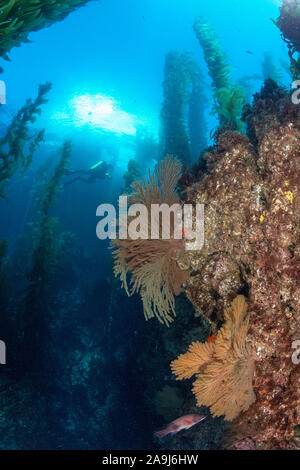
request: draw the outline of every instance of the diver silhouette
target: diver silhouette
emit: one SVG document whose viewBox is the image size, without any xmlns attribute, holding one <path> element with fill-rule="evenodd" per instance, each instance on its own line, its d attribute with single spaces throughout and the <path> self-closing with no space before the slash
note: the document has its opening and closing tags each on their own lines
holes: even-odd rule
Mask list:
<svg viewBox="0 0 300 470">
<path fill-rule="evenodd" d="M 71 170 L 65 169 L 65 176 L 78 175 L 74 178 L 66 182 L 65 181 L 65 185 L 69 185 L 74 183 L 78 181 L 86 183 L 93 183 L 99 179 L 111 178 L 112 165 L 108 164 L 104 161 L 99 161 L 87 170 Z"/>
</svg>

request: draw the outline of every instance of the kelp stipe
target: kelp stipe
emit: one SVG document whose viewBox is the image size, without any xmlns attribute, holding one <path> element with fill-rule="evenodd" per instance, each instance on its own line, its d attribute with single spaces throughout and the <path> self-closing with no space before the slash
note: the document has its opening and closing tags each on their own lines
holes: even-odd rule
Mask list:
<svg viewBox="0 0 300 470">
<path fill-rule="evenodd" d="M 194 24 L 194 29 L 197 38 L 203 50 L 204 56 L 212 82 L 215 103 L 214 108 L 214 113 L 218 115 L 221 127 L 226 127 L 232 130 L 236 130 L 241 131 L 243 128 L 243 124 L 240 118 L 245 100 L 245 94 L 242 88 L 232 81 L 230 68 L 227 62 L 225 54 L 220 44 L 216 38 L 211 25 L 202 17 L 198 17 Z"/>
<path fill-rule="evenodd" d="M 20 320 L 20 329 L 19 333 L 22 338 L 20 349 L 22 353 L 21 363 L 22 361 L 24 371 L 39 372 L 44 359 L 43 348 L 45 348 L 44 338 L 49 325 L 51 306 L 51 296 L 49 290 L 49 285 L 53 279 L 60 263 L 61 252 L 60 241 L 60 233 L 57 220 L 49 215 L 50 209 L 54 203 L 55 197 L 60 188 L 60 184 L 71 155 L 71 142 L 66 142 L 63 147 L 62 154 L 54 173 L 50 180 L 43 185 L 38 202 L 39 211 L 38 214 L 38 219 L 33 228 L 33 236 L 34 248 L 32 258 L 32 265 L 28 274 L 29 284 L 26 291 L 25 297 L 20 308 L 19 316 Z"/>
<path fill-rule="evenodd" d="M 37 98 L 33 101 L 29 98 L 25 104 L 18 112 L 7 129 L 5 134 L 0 140 L 0 198 L 6 198 L 5 191 L 5 187 L 8 183 L 11 177 L 20 169 L 22 173 L 30 166 L 35 152 L 37 148 L 44 139 L 44 129 L 37 132 L 32 136 L 30 133 L 30 124 L 34 123 L 41 112 L 41 106 L 48 102 L 47 95 L 52 87 L 51 83 L 45 83 L 39 87 Z"/>
<path fill-rule="evenodd" d="M 190 80 L 189 65 L 190 60 L 188 54 L 180 53 L 171 50 L 166 56 L 165 60 L 163 90 L 163 102 L 160 115 L 161 121 L 161 129 L 160 144 L 162 156 L 172 155 L 180 159 L 183 164 L 188 164 L 190 160 L 190 152 L 188 134 L 185 118 L 185 107 L 187 103 L 188 93 L 188 85 Z"/>
</svg>

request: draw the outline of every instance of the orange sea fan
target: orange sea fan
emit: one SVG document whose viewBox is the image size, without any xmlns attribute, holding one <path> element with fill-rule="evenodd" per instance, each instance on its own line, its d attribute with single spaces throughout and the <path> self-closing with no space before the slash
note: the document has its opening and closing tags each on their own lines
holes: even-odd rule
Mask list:
<svg viewBox="0 0 300 470">
<path fill-rule="evenodd" d="M 247 315 L 247 305 L 245 299 L 245 297 L 240 295 L 236 297 L 232 303 L 230 308 L 226 309 L 224 313 L 224 317 L 225 321 L 217 336 L 215 343 L 215 348 L 214 357 L 219 361 L 226 360 L 228 353 L 233 349 L 243 349 L 248 328 L 249 319 Z"/>
<path fill-rule="evenodd" d="M 179 356 L 176 360 L 171 363 L 172 372 L 176 375 L 178 380 L 190 378 L 199 372 L 201 367 L 211 361 L 214 350 L 214 345 L 211 343 L 205 343 L 193 342 L 189 347 L 188 352 Z"/>
<path fill-rule="evenodd" d="M 215 342 L 207 343 L 193 343 L 186 354 L 182 355 L 171 364 L 171 369 L 178 379 L 189 378 L 196 373 L 197 377 L 193 387 L 193 393 L 195 394 L 198 406 L 209 406 L 214 416 L 224 415 L 227 420 L 231 421 L 237 417 L 239 413 L 248 409 L 255 399 L 252 384 L 254 372 L 254 360 L 249 346 L 246 341 L 248 327 L 247 306 L 244 296 L 238 296 L 232 303 L 231 307 L 225 311 L 225 322 L 218 334 Z"/>
<path fill-rule="evenodd" d="M 177 263 L 178 254 L 184 250 L 184 243 L 182 239 L 175 239 L 173 235 L 174 229 L 171 224 L 170 239 L 142 239 L 134 240 L 129 238 L 125 240 L 116 240 L 112 242 L 114 260 L 114 274 L 119 277 L 128 295 L 139 292 L 142 299 L 145 318 L 149 319 L 156 316 L 160 322 L 169 325 L 175 315 L 175 303 L 174 296 L 180 293 L 182 285 L 188 278 L 188 272 L 180 269 Z M 176 190 L 176 185 L 181 173 L 181 163 L 176 159 L 168 157 L 158 164 L 153 175 L 149 174 L 149 178 L 133 183 L 132 187 L 134 191 L 129 197 L 129 204 L 144 204 L 149 210 L 152 204 L 160 204 L 164 203 L 171 205 L 180 202 Z M 131 274 L 131 288 L 127 287 L 127 273 Z"/>
<path fill-rule="evenodd" d="M 237 417 L 242 411 L 246 411 L 255 400 L 255 395 L 253 391 L 252 383 L 254 371 L 254 362 L 249 354 L 236 356 L 232 351 L 228 356 L 225 362 L 217 361 L 214 360 L 208 364 L 203 373 L 198 376 L 193 386 L 193 392 L 196 397 L 198 406 L 210 406 L 211 411 L 214 416 L 219 416 L 224 415 L 226 420 L 231 421 Z"/>
<path fill-rule="evenodd" d="M 180 162 L 177 158 L 167 157 L 163 160 L 158 162 L 152 175 L 149 169 L 149 178 L 135 181 L 131 186 L 133 190 L 133 194 L 130 195 L 130 204 L 141 203 L 147 206 L 154 204 L 166 203 L 170 205 L 179 202 L 179 198 L 176 189 L 178 181 L 181 176 L 182 166 Z"/>
</svg>

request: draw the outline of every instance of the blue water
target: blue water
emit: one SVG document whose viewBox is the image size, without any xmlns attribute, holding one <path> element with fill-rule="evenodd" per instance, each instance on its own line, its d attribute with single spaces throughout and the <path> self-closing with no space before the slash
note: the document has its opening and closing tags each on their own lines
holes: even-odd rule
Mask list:
<svg viewBox="0 0 300 470">
<path fill-rule="evenodd" d="M 26 98 L 36 96 L 38 84 L 49 81 L 54 85 L 49 95 L 49 103 L 43 107 L 42 116 L 38 123 L 39 128 L 46 127 L 46 141 L 35 161 L 39 163 L 58 149 L 66 137 L 72 139 L 73 147 L 72 166 L 79 168 L 87 168 L 98 160 L 102 147 L 102 158 L 114 163 L 114 185 L 105 183 L 88 188 L 78 185 L 72 197 L 80 199 L 91 197 L 94 204 L 84 203 L 80 215 L 73 218 L 71 227 L 80 233 L 83 226 L 91 228 L 91 245 L 95 243 L 91 217 L 85 218 L 85 213 L 91 211 L 90 216 L 94 215 L 95 205 L 102 202 L 103 195 L 108 203 L 118 193 L 128 161 L 134 154 L 134 134 L 137 127 L 142 125 L 158 140 L 160 125 L 159 117 L 162 98 L 163 69 L 165 54 L 170 50 L 189 51 L 200 66 L 207 85 L 205 91 L 210 100 L 206 106 L 207 133 L 216 126 L 215 118 L 211 114 L 211 98 L 210 81 L 200 48 L 192 28 L 195 17 L 204 15 L 213 25 L 231 66 L 234 81 L 246 75 L 261 74 L 261 65 L 265 51 L 272 54 L 279 68 L 281 59 L 288 61 L 287 50 L 278 30 L 269 19 L 278 17 L 278 2 L 270 0 L 252 0 L 242 2 L 238 0 L 215 0 L 212 5 L 195 0 L 182 1 L 178 0 L 102 1 L 91 2 L 62 21 L 44 30 L 30 34 L 31 43 L 12 50 L 10 62 L 5 62 L 2 78 L 7 84 L 7 115 L 12 115 L 24 102 Z M 0 235 L 16 234 L 24 209 L 25 200 L 17 195 L 16 191 L 23 193 L 23 184 L 31 186 L 29 174 L 12 189 L 15 197 L 9 199 L 14 208 L 2 207 L 5 222 L 1 224 Z M 103 133 L 103 119 L 90 119 L 88 113 L 94 110 L 96 94 L 111 99 L 113 103 L 126 118 L 118 116 L 116 124 L 104 123 L 112 131 Z M 281 69 L 284 84 L 290 85 L 290 77 Z M 258 80 L 253 83 L 253 91 L 259 90 L 262 83 Z M 82 97 L 89 97 L 87 104 Z M 77 107 L 73 104 L 77 97 Z M 253 56 L 245 52 L 252 51 Z"/>
<path fill-rule="evenodd" d="M 7 86 L 7 104 L 1 110 L 1 121 L 5 127 L 27 98 L 36 96 L 38 85 L 50 81 L 52 85 L 48 101 L 32 129 L 46 128 L 45 141 L 37 150 L 32 164 L 24 175 L 15 174 L 7 188 L 7 202 L 0 198 L 0 239 L 7 237 L 11 282 L 20 285 L 13 292 L 12 310 L 21 299 L 26 286 L 20 265 L 30 262 L 27 248 L 31 222 L 35 219 L 35 205 L 40 182 L 37 170 L 45 163 L 45 178 L 51 175 L 60 154 L 61 147 L 65 139 L 71 139 L 73 147 L 70 165 L 72 169 L 87 169 L 101 159 L 113 165 L 112 179 L 88 184 L 78 182 L 62 189 L 57 196 L 51 214 L 57 217 L 63 230 L 72 233 L 76 240 L 78 257 L 73 259 L 73 278 L 64 285 L 63 277 L 59 279 L 70 310 L 65 307 L 66 324 L 58 338 L 58 350 L 65 341 L 70 349 L 96 353 L 102 357 L 105 364 L 93 383 L 82 383 L 80 388 L 68 376 L 68 370 L 64 370 L 65 385 L 48 393 L 53 406 L 45 419 L 52 430 L 51 438 L 41 441 L 37 438 L 39 429 L 25 442 L 16 423 L 16 431 L 21 437 L 6 444 L 8 448 L 15 445 L 19 448 L 141 448 L 158 446 L 152 440 L 152 430 L 165 422 L 155 417 L 147 404 L 141 372 L 136 363 L 136 353 L 149 326 L 145 325 L 139 297 L 128 299 L 123 292 L 114 293 L 111 258 L 107 243 L 96 239 L 96 207 L 103 202 L 115 204 L 124 184 L 123 177 L 129 160 L 135 157 L 137 130 L 142 127 L 151 137 L 155 145 L 159 143 L 163 73 L 165 56 L 170 50 L 189 51 L 203 73 L 207 141 L 211 144 L 210 133 L 217 125 L 216 117 L 211 114 L 212 102 L 211 80 L 193 29 L 195 18 L 202 14 L 212 24 L 232 69 L 232 78 L 237 81 L 246 75 L 262 75 L 261 66 L 265 51 L 272 55 L 282 77 L 282 84 L 289 87 L 291 79 L 281 66 L 280 61 L 288 62 L 287 49 L 271 19 L 279 17 L 278 2 L 274 0 L 216 0 L 212 2 L 193 0 L 100 0 L 91 2 L 71 14 L 63 21 L 28 36 L 32 42 L 11 50 L 10 62 L 0 61 L 5 72 L 0 76 Z M 103 412 L 103 429 L 90 431 L 95 425 L 93 418 L 96 411 Z M 142 168 L 154 166 L 157 156 L 147 155 L 147 165 L 140 161 Z M 252 82 L 252 93 L 261 89 L 263 80 L 259 78 Z M 84 403 L 98 399 L 104 407 L 85 407 Z M 78 375 L 82 377 L 84 366 L 80 362 Z M 89 388 L 94 396 L 87 398 Z M 76 323 L 81 326 L 75 335 Z M 62 315 L 57 304 L 57 316 Z M 76 300 L 81 308 L 75 309 Z M 77 312 L 74 320 L 72 311 Z"/>
</svg>

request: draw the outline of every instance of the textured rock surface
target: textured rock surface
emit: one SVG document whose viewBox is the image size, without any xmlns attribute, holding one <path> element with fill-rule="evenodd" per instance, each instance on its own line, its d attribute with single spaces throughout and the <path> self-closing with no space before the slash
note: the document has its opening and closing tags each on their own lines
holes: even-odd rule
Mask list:
<svg viewBox="0 0 300 470">
<path fill-rule="evenodd" d="M 223 310 L 237 293 L 242 293 L 248 296 L 249 309 L 251 313 L 249 337 L 257 355 L 255 378 L 256 401 L 246 413 L 240 416 L 235 424 L 235 440 L 240 449 L 250 443 L 253 448 L 295 448 L 298 444 L 294 428 L 300 424 L 300 366 L 292 363 L 292 341 L 300 339 L 300 155 L 300 107 L 292 104 L 289 96 L 269 80 L 260 94 L 255 96 L 253 107 L 247 109 L 244 117 L 248 125 L 249 139 L 237 133 L 224 133 L 219 135 L 216 148 L 205 156 L 210 172 L 186 189 L 187 200 L 205 204 L 205 246 L 201 252 L 190 252 L 189 261 L 192 275 L 185 289 L 197 312 L 206 314 L 211 320 L 221 320 Z"/>
</svg>

